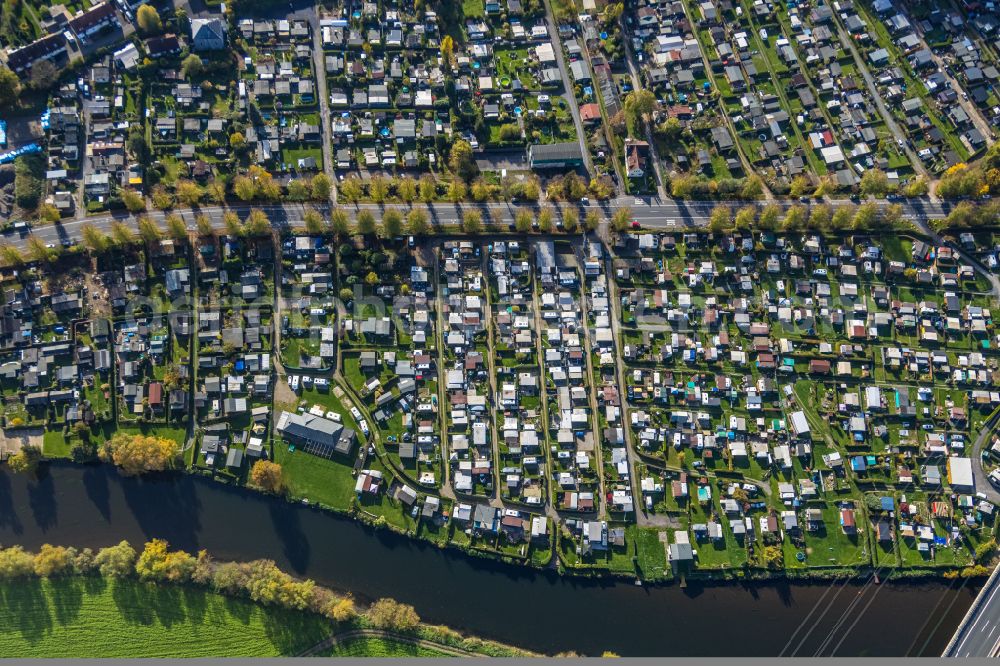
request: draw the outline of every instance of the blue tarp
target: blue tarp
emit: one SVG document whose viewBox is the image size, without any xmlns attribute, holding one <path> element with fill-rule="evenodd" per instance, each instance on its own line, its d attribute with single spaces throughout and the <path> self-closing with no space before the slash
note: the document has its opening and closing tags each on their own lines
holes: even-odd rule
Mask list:
<svg viewBox="0 0 1000 666">
<path fill-rule="evenodd" d="M 41 151 L 41 147 L 37 144 L 33 143 L 11 151 L 0 153 L 0 164 L 7 164 L 13 162 L 18 157 L 25 154 L 36 153 Z"/>
</svg>

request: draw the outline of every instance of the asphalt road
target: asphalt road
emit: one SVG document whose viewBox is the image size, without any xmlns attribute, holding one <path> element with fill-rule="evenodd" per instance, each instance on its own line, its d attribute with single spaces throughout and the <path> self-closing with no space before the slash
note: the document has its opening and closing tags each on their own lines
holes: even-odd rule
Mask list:
<svg viewBox="0 0 1000 666">
<path fill-rule="evenodd" d="M 957 631 L 955 637 L 944 653 L 943 657 L 973 657 L 984 658 L 996 655 L 1000 646 L 1000 575 L 994 573 L 980 593 L 969 615 Z"/>
<path fill-rule="evenodd" d="M 580 143 L 584 145 L 586 135 L 584 131 L 578 103 L 573 88 L 574 81 L 570 74 L 566 63 L 561 39 L 550 3 L 546 0 L 545 4 L 546 12 L 545 20 L 554 50 L 556 61 L 562 80 L 563 91 L 562 96 L 566 101 L 573 119 L 576 135 Z M 595 173 L 589 149 L 583 151 L 585 166 L 588 173 Z"/>
<path fill-rule="evenodd" d="M 991 441 L 996 418 L 987 420 L 981 427 L 981 431 L 974 443 L 972 452 L 974 481 L 976 490 L 985 493 L 991 502 L 1000 505 L 1000 494 L 989 480 L 983 467 L 982 448 Z"/>
<path fill-rule="evenodd" d="M 897 145 L 901 145 L 911 163 L 919 175 L 931 178 L 924 164 L 907 141 L 907 136 L 900 128 L 894 117 L 885 104 L 882 96 L 877 89 L 876 83 L 867 65 L 867 61 L 848 34 L 841 21 L 835 12 L 834 19 L 839 39 L 844 49 L 852 54 L 864 81 L 866 88 L 880 115 L 895 138 Z"/>
<path fill-rule="evenodd" d="M 604 202 L 592 202 L 585 205 L 552 203 L 557 210 L 576 206 L 581 215 L 594 208 L 608 220 L 618 208 L 629 207 L 632 217 L 642 228 L 666 230 L 706 226 L 712 210 L 720 202 L 712 201 L 680 201 L 655 197 L 623 197 Z M 252 208 L 258 208 L 267 213 L 273 225 L 280 230 L 299 225 L 307 205 L 297 203 L 254 205 L 239 204 L 227 207 L 213 206 L 170 212 L 181 216 L 193 231 L 197 215 L 206 215 L 218 229 L 223 227 L 223 214 L 229 210 L 245 216 Z M 511 224 L 522 207 L 537 212 L 539 205 L 450 203 L 413 204 L 428 211 L 431 222 L 438 227 L 459 225 L 464 211 L 473 208 L 481 210 L 503 224 Z M 47 243 L 58 243 L 65 240 L 80 241 L 83 225 L 90 224 L 103 231 L 109 230 L 113 221 L 120 221 L 135 225 L 137 217 L 123 211 L 118 213 L 68 219 L 53 225 L 40 226 L 30 232 Z M 946 216 L 952 204 L 920 200 L 900 201 L 905 216 L 926 232 L 926 220 Z M 369 204 L 339 206 L 352 215 L 363 209 L 373 210 L 378 218 L 380 211 L 393 207 L 405 211 L 409 207 Z M 24 247 L 28 237 L 10 233 L 4 239 L 15 246 Z M 168 213 L 152 211 L 144 214 L 161 223 Z M 834 207 L 853 203 L 847 200 L 825 200 Z M 785 208 L 800 202 L 786 201 L 771 202 Z M 314 207 L 321 212 L 328 212 L 330 206 L 319 204 Z M 740 202 L 728 202 L 735 209 Z M 807 208 L 818 201 L 803 203 Z M 892 202 L 877 202 L 882 207 Z"/>
</svg>

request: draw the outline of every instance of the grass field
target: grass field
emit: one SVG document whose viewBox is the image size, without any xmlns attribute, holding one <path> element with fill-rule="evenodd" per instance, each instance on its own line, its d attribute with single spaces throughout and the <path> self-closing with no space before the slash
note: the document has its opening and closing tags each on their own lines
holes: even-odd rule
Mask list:
<svg viewBox="0 0 1000 666">
<path fill-rule="evenodd" d="M 386 638 L 369 637 L 365 636 L 346 640 L 326 650 L 320 652 L 315 656 L 332 657 L 450 657 L 450 654 L 424 647 Z"/>
<path fill-rule="evenodd" d="M 285 478 L 292 496 L 298 498 L 305 498 L 314 503 L 318 502 L 337 509 L 345 510 L 350 506 L 354 493 L 355 480 L 352 475 L 352 468 L 344 458 L 337 461 L 326 459 L 300 451 L 290 452 L 287 444 L 279 442 L 275 444 L 275 461 L 282 465 Z"/>
<path fill-rule="evenodd" d="M 111 581 L 98 577 L 36 580 L 0 583 L 0 655 L 7 657 L 212 657 L 256 657 L 294 655 L 323 639 L 333 631 L 330 622 L 321 617 L 279 609 L 261 607 L 249 601 L 229 598 L 193 587 L 160 586 L 132 581 Z"/>
</svg>

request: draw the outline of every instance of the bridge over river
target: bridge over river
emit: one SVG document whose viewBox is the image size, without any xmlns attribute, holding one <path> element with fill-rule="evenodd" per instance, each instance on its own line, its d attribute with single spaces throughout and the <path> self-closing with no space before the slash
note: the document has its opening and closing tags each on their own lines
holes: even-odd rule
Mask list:
<svg viewBox="0 0 1000 666">
<path fill-rule="evenodd" d="M 998 565 L 963 618 L 951 640 L 946 647 L 943 656 L 948 657 L 996 657 L 1000 651 L 1000 593 L 1000 565 Z"/>
</svg>

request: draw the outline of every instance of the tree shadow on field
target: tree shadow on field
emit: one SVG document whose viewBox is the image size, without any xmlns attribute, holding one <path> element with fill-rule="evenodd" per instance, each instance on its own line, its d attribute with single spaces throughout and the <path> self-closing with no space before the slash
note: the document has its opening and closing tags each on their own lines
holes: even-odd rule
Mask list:
<svg viewBox="0 0 1000 666">
<path fill-rule="evenodd" d="M 88 595 L 98 595 L 102 593 L 107 589 L 108 583 L 107 579 L 103 576 L 99 575 L 91 575 L 82 578 L 84 588 Z"/>
<path fill-rule="evenodd" d="M 145 602 L 144 598 L 139 592 L 140 585 L 130 581 L 116 580 L 111 584 L 113 585 L 112 596 L 116 606 L 124 619 L 127 623 L 148 626 L 153 624 L 155 616 L 151 609 Z"/>
<path fill-rule="evenodd" d="M 33 644 L 39 642 L 51 631 L 53 624 L 47 596 L 39 579 L 28 578 L 0 586 L 0 617 L 4 617 L 4 629 L 9 628 L 18 631 L 26 641 Z"/>
<path fill-rule="evenodd" d="M 54 613 L 56 622 L 61 625 L 67 625 L 77 621 L 82 607 L 85 585 L 82 579 L 76 576 L 67 578 L 51 580 L 50 586 L 54 602 Z"/>
<path fill-rule="evenodd" d="M 283 656 L 293 656 L 328 637 L 333 632 L 333 623 L 320 616 L 296 611 L 270 607 L 268 611 L 270 616 L 264 624 L 266 637 L 278 650 Z"/>
<path fill-rule="evenodd" d="M 207 593 L 192 586 L 185 586 L 181 588 L 181 595 L 183 599 L 183 605 L 186 611 L 186 615 L 193 623 L 202 624 L 205 620 L 207 605 Z"/>
<path fill-rule="evenodd" d="M 181 594 L 174 584 L 160 585 L 127 581 L 115 581 L 113 595 L 115 603 L 127 623 L 149 626 L 158 622 L 166 628 L 185 619 L 185 608 L 181 603 Z"/>
<path fill-rule="evenodd" d="M 225 599 L 225 610 L 230 617 L 234 618 L 244 625 L 249 625 L 252 614 L 254 602 L 248 599 L 234 598 L 226 596 Z"/>
<path fill-rule="evenodd" d="M 173 582 L 162 585 L 147 585 L 149 602 L 152 606 L 160 623 L 169 628 L 173 623 L 186 621 L 186 606 L 182 600 L 182 588 Z"/>
</svg>

